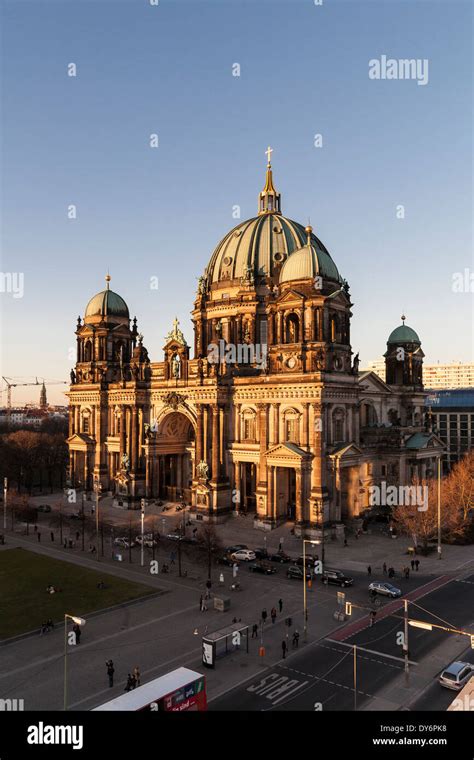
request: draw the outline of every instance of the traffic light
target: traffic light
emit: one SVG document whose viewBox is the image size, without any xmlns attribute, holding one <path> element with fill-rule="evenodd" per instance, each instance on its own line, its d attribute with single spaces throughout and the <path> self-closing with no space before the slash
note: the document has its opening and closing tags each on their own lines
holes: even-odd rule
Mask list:
<svg viewBox="0 0 474 760">
<path fill-rule="evenodd" d="M 352 614 L 352 603 L 346 601 L 345 606 L 345 613 L 347 616 L 351 616 Z"/>
<path fill-rule="evenodd" d="M 474 635 L 470 635 L 471 647 L 471 649 L 474 649 Z"/>
</svg>

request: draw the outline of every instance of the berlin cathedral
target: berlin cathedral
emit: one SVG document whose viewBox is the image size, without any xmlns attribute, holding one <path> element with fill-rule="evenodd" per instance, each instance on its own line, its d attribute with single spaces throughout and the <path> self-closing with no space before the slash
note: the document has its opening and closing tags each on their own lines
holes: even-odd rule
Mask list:
<svg viewBox="0 0 474 760">
<path fill-rule="evenodd" d="M 424 412 L 423 353 L 418 335 L 404 321 L 389 334 L 385 354 L 386 382 L 371 372 L 360 371 L 358 355 L 352 356 L 350 329 L 353 306 L 348 282 L 342 277 L 329 252 L 312 230 L 282 215 L 280 194 L 274 187 L 269 149 L 265 185 L 258 198 L 258 214 L 230 230 L 217 245 L 200 279 L 191 317 L 194 327 L 194 358 L 176 319 L 165 341 L 161 361 L 152 362 L 125 300 L 110 288 L 110 276 L 106 276 L 106 288 L 91 299 L 77 323 L 77 361 L 71 373 L 69 449 L 71 485 L 113 495 L 116 506 L 133 508 L 142 499 L 185 500 L 194 519 L 218 522 L 240 511 L 252 516 L 255 528 L 270 529 L 284 521 L 293 521 L 296 535 L 317 536 L 323 526 L 342 536 L 345 523 L 368 506 L 370 489 L 374 484 L 409 485 L 413 479 L 433 476 L 443 447 Z"/>
</svg>

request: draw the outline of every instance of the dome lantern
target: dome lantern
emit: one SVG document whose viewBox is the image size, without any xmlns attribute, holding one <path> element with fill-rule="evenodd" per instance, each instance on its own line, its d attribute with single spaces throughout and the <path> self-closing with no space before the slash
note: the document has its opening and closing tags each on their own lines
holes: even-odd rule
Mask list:
<svg viewBox="0 0 474 760">
<path fill-rule="evenodd" d="M 267 159 L 266 181 L 265 185 L 259 196 L 259 206 L 258 211 L 259 215 L 270 213 L 281 214 L 281 208 L 280 201 L 281 197 L 274 187 L 273 182 L 271 163 L 271 154 L 274 150 L 270 147 L 268 147 L 266 152 L 268 160 Z"/>
</svg>

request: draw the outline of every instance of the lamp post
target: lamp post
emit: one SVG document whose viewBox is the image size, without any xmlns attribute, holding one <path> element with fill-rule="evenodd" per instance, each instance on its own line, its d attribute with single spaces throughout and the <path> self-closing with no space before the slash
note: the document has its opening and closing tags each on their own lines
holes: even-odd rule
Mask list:
<svg viewBox="0 0 474 760">
<path fill-rule="evenodd" d="M 317 508 L 317 512 L 320 524 L 321 534 L 321 558 L 323 565 L 324 570 L 325 554 L 325 547 L 324 524 L 324 508 L 322 503 L 320 503 Z"/>
<path fill-rule="evenodd" d="M 146 501 L 143 497 L 141 500 L 141 567 L 145 566 L 144 565 L 144 531 L 145 511 Z"/>
<path fill-rule="evenodd" d="M 442 560 L 441 534 L 441 458 L 442 457 L 438 456 L 437 461 L 437 509 L 438 531 L 438 545 L 437 549 L 438 553 L 438 559 Z"/>
<path fill-rule="evenodd" d="M 305 551 L 306 544 L 316 545 L 319 542 L 312 540 L 303 538 L 303 574 L 304 596 L 304 637 L 306 641 L 307 635 L 307 591 L 306 568 L 306 549 Z"/>
<path fill-rule="evenodd" d="M 86 622 L 85 619 L 75 616 L 70 615 L 65 613 L 64 618 L 64 679 L 63 702 L 63 707 L 64 711 L 67 711 L 67 648 L 68 644 L 67 627 L 67 620 L 70 619 L 76 624 L 80 626 L 84 626 Z"/>
<path fill-rule="evenodd" d="M 96 550 L 97 560 L 100 561 L 99 542 L 99 504 L 101 488 L 101 483 L 97 478 L 94 482 L 94 490 L 96 498 L 96 506 L 95 510 L 96 514 Z"/>
<path fill-rule="evenodd" d="M 4 476 L 4 504 L 3 525 L 3 530 L 6 531 L 7 525 L 7 504 L 8 482 L 8 478 Z"/>
</svg>

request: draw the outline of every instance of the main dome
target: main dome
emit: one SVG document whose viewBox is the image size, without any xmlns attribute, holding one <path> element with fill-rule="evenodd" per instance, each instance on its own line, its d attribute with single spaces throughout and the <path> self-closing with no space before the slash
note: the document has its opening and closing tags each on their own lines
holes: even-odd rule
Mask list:
<svg viewBox="0 0 474 760">
<path fill-rule="evenodd" d="M 274 189 L 271 164 L 267 163 L 266 185 L 259 195 L 258 215 L 239 224 L 227 233 L 214 250 L 205 273 L 206 282 L 209 287 L 231 282 L 250 275 L 254 278 L 265 277 L 273 277 L 296 251 L 301 251 L 308 243 L 308 235 L 304 226 L 282 215 L 280 208 L 280 194 Z M 323 243 L 311 232 L 310 241 L 314 256 L 320 263 L 319 268 L 317 262 L 312 268 L 322 275 L 340 282 L 341 278 L 329 253 Z"/>
<path fill-rule="evenodd" d="M 85 313 L 85 318 L 98 316 L 105 317 L 117 317 L 129 319 L 129 312 L 127 304 L 121 296 L 109 289 L 110 276 L 108 274 L 106 278 L 107 285 L 106 289 L 98 293 L 91 298 L 87 305 Z"/>
<path fill-rule="evenodd" d="M 236 279 L 244 277 L 250 266 L 254 276 L 273 276 L 276 267 L 281 267 L 291 254 L 305 246 L 307 239 L 305 228 L 300 224 L 277 213 L 270 212 L 252 218 L 241 223 L 226 234 L 215 249 L 207 268 L 207 276 L 209 284 Z M 328 251 L 320 240 L 312 233 L 311 240 L 314 247 L 330 260 L 335 271 L 337 271 Z"/>
</svg>

